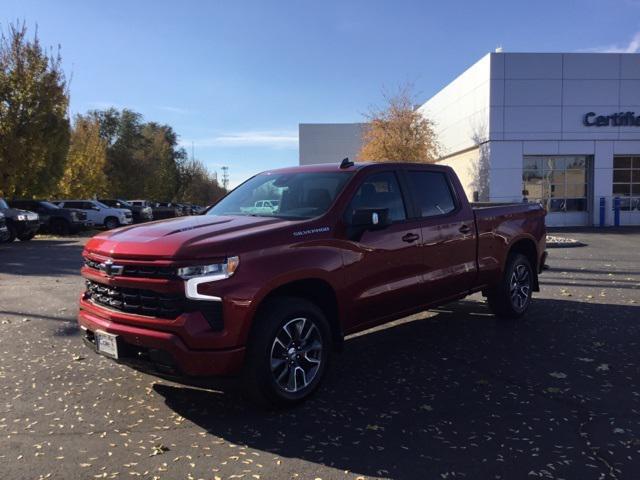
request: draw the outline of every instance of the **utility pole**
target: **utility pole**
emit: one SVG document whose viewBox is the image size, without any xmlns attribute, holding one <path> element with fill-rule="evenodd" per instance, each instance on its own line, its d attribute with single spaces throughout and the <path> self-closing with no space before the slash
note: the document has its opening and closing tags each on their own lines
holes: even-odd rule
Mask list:
<svg viewBox="0 0 640 480">
<path fill-rule="evenodd" d="M 222 185 L 225 190 L 228 190 L 229 178 L 228 172 L 229 168 L 228 166 L 223 166 L 221 167 L 222 173 Z"/>
</svg>

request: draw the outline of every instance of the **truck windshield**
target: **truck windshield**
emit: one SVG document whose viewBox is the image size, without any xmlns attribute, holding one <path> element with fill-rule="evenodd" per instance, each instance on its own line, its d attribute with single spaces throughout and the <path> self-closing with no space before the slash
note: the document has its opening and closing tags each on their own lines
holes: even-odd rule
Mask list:
<svg viewBox="0 0 640 480">
<path fill-rule="evenodd" d="M 307 219 L 321 215 L 328 210 L 351 176 L 351 172 L 301 172 L 299 173 L 268 173 L 260 174 L 250 179 L 235 189 L 208 211 L 207 215 L 240 215 L 274 217 L 296 219 Z"/>
</svg>

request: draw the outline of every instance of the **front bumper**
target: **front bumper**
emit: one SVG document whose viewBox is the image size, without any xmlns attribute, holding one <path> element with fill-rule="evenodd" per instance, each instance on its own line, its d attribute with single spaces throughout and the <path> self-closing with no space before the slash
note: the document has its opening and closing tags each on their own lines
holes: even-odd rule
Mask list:
<svg viewBox="0 0 640 480">
<path fill-rule="evenodd" d="M 2 226 L 1 228 L 0 226 L 0 243 L 5 241 L 7 240 L 9 236 L 9 232 L 7 227 L 6 226 Z"/>
<path fill-rule="evenodd" d="M 89 301 L 81 299 L 78 320 L 84 334 L 85 343 L 92 344 L 93 332 L 100 330 L 118 336 L 118 347 L 122 354 L 117 361 L 147 371 L 178 376 L 201 377 L 234 375 L 240 371 L 244 360 L 245 347 L 240 347 L 221 349 L 207 349 L 200 345 L 196 348 L 188 346 L 182 339 L 178 332 L 152 329 L 126 323 L 114 322 L 113 318 L 126 316 L 95 305 Z"/>
<path fill-rule="evenodd" d="M 28 220 L 24 221 L 20 221 L 14 222 L 18 235 L 28 235 L 34 233 L 34 234 L 40 229 L 40 224 L 39 220 Z"/>
</svg>

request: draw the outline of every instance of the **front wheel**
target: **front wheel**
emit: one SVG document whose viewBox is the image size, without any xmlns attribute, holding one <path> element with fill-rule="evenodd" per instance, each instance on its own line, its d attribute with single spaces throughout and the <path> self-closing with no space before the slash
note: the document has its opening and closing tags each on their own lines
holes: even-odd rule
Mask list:
<svg viewBox="0 0 640 480">
<path fill-rule="evenodd" d="M 108 217 L 105 221 L 105 226 L 107 230 L 115 229 L 116 228 L 120 226 L 120 223 L 118 219 L 114 217 Z"/>
<path fill-rule="evenodd" d="M 13 223 L 7 222 L 8 233 L 9 233 L 8 237 L 6 241 L 9 243 L 13 242 L 17 237 L 17 230 Z"/>
<path fill-rule="evenodd" d="M 245 367 L 245 384 L 252 398 L 260 404 L 281 407 L 291 406 L 307 398 L 319 385 L 328 365 L 331 348 L 331 339 L 330 330 L 324 314 L 316 305 L 304 299 L 292 297 L 283 297 L 269 301 L 258 316 L 248 345 Z"/>
<path fill-rule="evenodd" d="M 514 319 L 523 316 L 531 302 L 534 280 L 534 273 L 530 263 L 527 257 L 521 254 L 511 254 L 508 259 L 503 277 L 499 284 L 494 287 L 487 296 L 488 303 L 491 309 L 496 316 L 503 318 L 509 318 Z"/>
<path fill-rule="evenodd" d="M 31 232 L 27 234 L 18 235 L 18 239 L 22 241 L 28 241 L 34 238 L 35 234 L 35 232 Z"/>
</svg>

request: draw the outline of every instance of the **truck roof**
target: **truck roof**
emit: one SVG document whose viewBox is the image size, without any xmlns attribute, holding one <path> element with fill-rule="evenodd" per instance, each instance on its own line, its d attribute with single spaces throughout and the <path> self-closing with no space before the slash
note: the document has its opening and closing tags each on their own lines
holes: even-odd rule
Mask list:
<svg viewBox="0 0 640 480">
<path fill-rule="evenodd" d="M 340 161 L 334 163 L 330 163 L 295 166 L 268 170 L 261 173 L 284 173 L 307 172 L 313 173 L 324 172 L 351 172 L 360 170 L 364 168 L 386 166 L 384 167 L 395 166 L 399 167 L 409 165 L 435 167 L 443 168 L 444 166 L 435 164 L 431 164 L 412 162 L 356 162 L 352 165 L 341 169 Z"/>
</svg>

